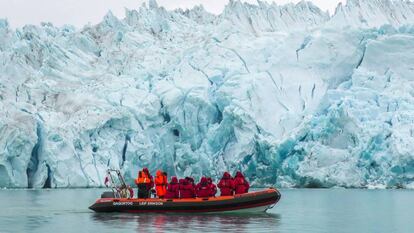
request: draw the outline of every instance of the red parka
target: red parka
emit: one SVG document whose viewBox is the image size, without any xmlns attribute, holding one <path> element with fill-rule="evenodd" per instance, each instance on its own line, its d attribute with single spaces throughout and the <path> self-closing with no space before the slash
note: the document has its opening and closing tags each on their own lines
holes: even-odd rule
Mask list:
<svg viewBox="0 0 414 233">
<path fill-rule="evenodd" d="M 170 199 L 175 198 L 179 198 L 179 185 L 178 180 L 175 176 L 171 178 L 171 182 L 168 184 L 166 193 L 165 198 Z"/>
<path fill-rule="evenodd" d="M 217 186 L 213 183 L 212 178 L 208 177 L 207 180 L 210 187 L 211 192 L 210 195 L 212 197 L 214 197 L 216 195 L 217 191 Z"/>
<path fill-rule="evenodd" d="M 150 180 L 150 183 L 147 184 L 147 190 L 149 190 L 154 187 L 154 183 L 153 178 L 150 173 L 148 169 L 149 168 L 144 167 L 146 168 L 143 168 L 143 172 L 146 173 Z"/>
<path fill-rule="evenodd" d="M 133 188 L 130 188 L 132 187 L 128 185 L 127 189 L 129 190 L 129 196 L 130 194 L 129 198 L 134 198 L 134 193 Z"/>
<path fill-rule="evenodd" d="M 202 177 L 200 181 L 196 186 L 196 191 L 197 197 L 207 197 L 211 196 L 212 191 L 210 186 L 206 177 Z"/>
<path fill-rule="evenodd" d="M 164 174 L 167 174 L 161 171 L 162 170 L 157 170 L 155 179 L 155 183 L 156 193 L 159 198 L 163 198 L 165 196 L 166 192 L 166 188 L 168 183 L 167 176 Z"/>
<path fill-rule="evenodd" d="M 234 184 L 233 180 L 231 176 L 228 172 L 225 172 L 222 178 L 218 184 L 218 188 L 219 187 L 221 192 L 221 196 L 230 196 L 234 195 Z"/>
<path fill-rule="evenodd" d="M 240 194 L 247 193 L 249 189 L 250 185 L 249 184 L 243 175 L 239 170 L 236 174 L 235 179 L 234 177 L 235 194 Z"/>
<path fill-rule="evenodd" d="M 180 179 L 179 184 L 180 194 L 180 198 L 191 198 L 195 197 L 195 195 L 194 188 L 192 184 L 187 181 L 189 180 L 184 179 Z"/>
<path fill-rule="evenodd" d="M 185 177 L 185 181 L 186 180 L 193 186 L 194 190 L 196 186 L 195 183 L 194 179 L 191 177 Z"/>
</svg>

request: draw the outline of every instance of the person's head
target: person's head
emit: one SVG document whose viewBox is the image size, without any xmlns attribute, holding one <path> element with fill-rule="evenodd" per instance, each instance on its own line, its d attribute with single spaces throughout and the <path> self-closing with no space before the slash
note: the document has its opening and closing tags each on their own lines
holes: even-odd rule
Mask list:
<svg viewBox="0 0 414 233">
<path fill-rule="evenodd" d="M 211 177 L 207 177 L 207 181 L 210 185 L 212 182 L 213 184 L 212 179 Z"/>
<path fill-rule="evenodd" d="M 194 179 L 191 177 L 185 177 L 185 180 L 190 183 L 194 183 Z"/>
<path fill-rule="evenodd" d="M 235 177 L 244 178 L 243 174 L 239 171 L 237 171 Z"/>
<path fill-rule="evenodd" d="M 200 181 L 201 184 L 208 184 L 207 178 L 206 177 L 202 177 Z"/>
<path fill-rule="evenodd" d="M 187 181 L 184 179 L 179 179 L 179 184 L 183 184 L 182 185 Z"/>
<path fill-rule="evenodd" d="M 143 170 L 144 173 L 149 174 L 149 172 L 148 168 L 144 167 Z"/>
<path fill-rule="evenodd" d="M 179 182 L 178 181 L 177 177 L 173 176 L 172 178 L 171 176 L 171 182 L 169 182 L 175 184 Z"/>
<path fill-rule="evenodd" d="M 230 179 L 231 177 L 230 173 L 228 172 L 224 172 L 223 177 L 222 178 L 226 179 Z"/>
<path fill-rule="evenodd" d="M 156 172 L 156 176 L 161 176 L 162 174 L 161 170 L 157 170 Z"/>
<path fill-rule="evenodd" d="M 168 176 L 167 172 L 163 172 L 164 177 L 165 176 Z"/>
</svg>

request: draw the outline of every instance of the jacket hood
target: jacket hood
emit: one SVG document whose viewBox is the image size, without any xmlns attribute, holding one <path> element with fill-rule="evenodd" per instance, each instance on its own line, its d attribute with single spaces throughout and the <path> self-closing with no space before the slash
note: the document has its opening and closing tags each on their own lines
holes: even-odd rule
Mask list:
<svg viewBox="0 0 414 233">
<path fill-rule="evenodd" d="M 191 177 L 185 177 L 185 180 L 191 183 L 194 183 L 194 179 Z"/>
<path fill-rule="evenodd" d="M 201 184 L 207 184 L 208 182 L 208 181 L 206 177 L 202 177 L 200 181 Z"/>
<path fill-rule="evenodd" d="M 230 179 L 231 177 L 230 173 L 228 172 L 224 172 L 223 177 L 225 179 Z"/>
<path fill-rule="evenodd" d="M 179 182 L 178 181 L 177 177 L 174 176 L 171 178 L 171 182 L 169 182 L 175 184 Z"/>
<path fill-rule="evenodd" d="M 244 175 L 239 171 L 237 171 L 235 177 L 244 178 Z"/>
<path fill-rule="evenodd" d="M 149 172 L 148 168 L 144 167 L 143 170 L 143 172 L 147 173 L 148 175 L 149 173 Z"/>
</svg>

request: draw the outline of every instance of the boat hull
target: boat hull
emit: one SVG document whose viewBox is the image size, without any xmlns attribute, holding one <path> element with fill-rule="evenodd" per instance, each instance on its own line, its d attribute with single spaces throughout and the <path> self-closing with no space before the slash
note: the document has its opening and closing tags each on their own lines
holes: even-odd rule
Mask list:
<svg viewBox="0 0 414 233">
<path fill-rule="evenodd" d="M 88 207 L 95 212 L 125 212 L 134 213 L 157 212 L 165 213 L 168 212 L 193 213 L 214 213 L 218 212 L 235 213 L 248 213 L 263 212 L 275 205 L 280 200 L 281 194 L 275 189 L 269 189 L 261 191 L 253 192 L 239 195 L 224 197 L 197 198 L 175 199 L 162 199 L 154 198 L 142 199 L 134 198 L 130 199 L 122 198 L 104 198 L 98 199 L 92 206 Z"/>
</svg>

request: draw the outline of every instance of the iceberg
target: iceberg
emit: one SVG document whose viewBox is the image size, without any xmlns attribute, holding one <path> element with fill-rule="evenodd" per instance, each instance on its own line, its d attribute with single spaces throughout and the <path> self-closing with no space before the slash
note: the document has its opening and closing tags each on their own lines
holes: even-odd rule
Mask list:
<svg viewBox="0 0 414 233">
<path fill-rule="evenodd" d="M 101 23 L 78 29 L 72 26 L 55 27 L 50 22 L 13 29 L 6 20 L 0 20 L 0 149 L 0 187 L 58 188 L 63 187 L 102 187 L 106 168 L 120 169 L 130 183 L 142 167 L 165 170 L 169 175 L 219 178 L 223 171 L 242 170 L 254 186 L 307 187 L 414 188 L 414 66 L 414 25 L 414 8 L 412 2 L 384 0 L 378 1 L 350 0 L 344 5 L 340 4 L 332 17 L 308 1 L 280 6 L 259 1 L 255 5 L 231 0 L 221 15 L 210 14 L 200 6 L 187 10 L 168 11 L 152 0 L 136 10 L 126 10 L 123 20 L 108 12 Z"/>
</svg>

